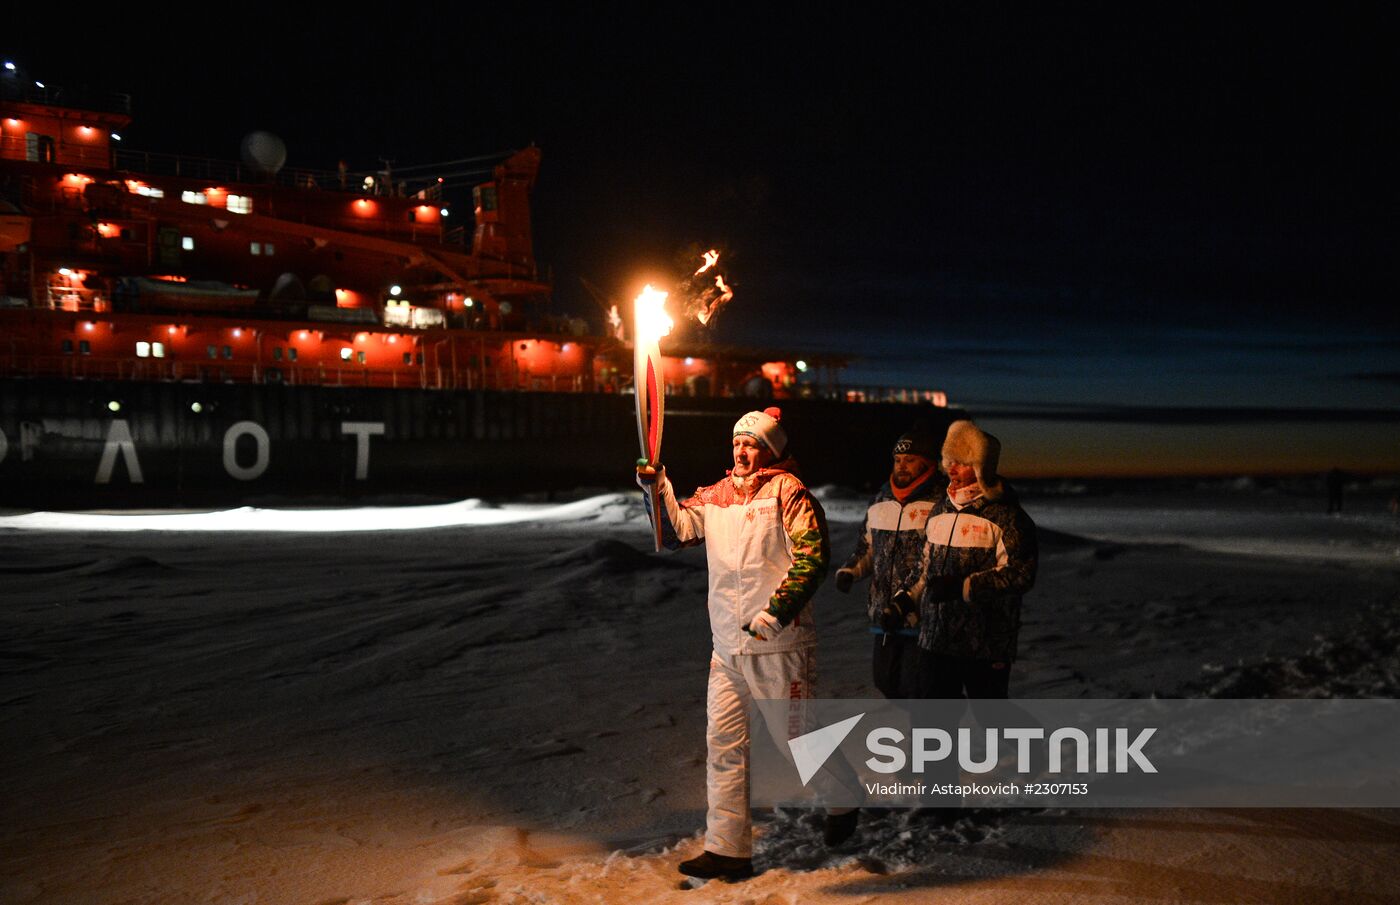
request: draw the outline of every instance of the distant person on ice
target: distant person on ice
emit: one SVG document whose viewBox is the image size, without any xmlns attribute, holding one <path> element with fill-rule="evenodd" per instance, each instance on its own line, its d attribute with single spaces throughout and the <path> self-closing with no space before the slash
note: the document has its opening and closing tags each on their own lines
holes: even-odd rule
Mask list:
<svg viewBox="0 0 1400 905">
<path fill-rule="evenodd" d="M 709 579 L 708 603 L 713 641 L 707 697 L 707 820 L 704 853 L 679 865 L 681 873 L 702 878 L 740 879 L 752 875 L 752 841 L 748 773 L 750 739 L 748 709 L 753 699 L 785 699 L 797 710 L 789 724 L 803 725 L 807 701 L 813 697 L 815 634 L 811 601 L 828 568 L 829 553 L 824 512 L 798 477 L 778 408 L 772 407 L 741 416 L 732 430 L 733 468 L 717 483 L 698 489 L 690 498 L 679 502 L 663 468 L 638 467 L 638 481 L 645 489 L 658 482 L 661 512 L 648 514 L 661 520 L 663 540 L 668 548 L 706 544 Z M 854 832 L 858 811 L 828 812 L 824 836 L 829 845 L 839 844 Z M 780 750 L 786 750 L 786 738 L 775 738 Z"/>
<path fill-rule="evenodd" d="M 945 494 L 946 480 L 936 467 L 937 440 L 924 425 L 918 425 L 894 444 L 892 470 L 869 508 L 854 552 L 835 576 L 836 588 L 848 594 L 854 582 L 869 577 L 868 610 L 874 642 L 872 665 L 874 685 L 887 699 L 917 698 L 919 608 L 907 593 L 896 598 L 896 592 L 917 583 L 923 560 L 929 517 Z"/>
<path fill-rule="evenodd" d="M 1343 499 L 1345 483 L 1348 476 L 1344 471 L 1339 468 L 1334 467 L 1325 474 L 1325 479 L 1328 501 L 1327 514 L 1335 512 L 1340 514 L 1343 510 Z"/>
</svg>

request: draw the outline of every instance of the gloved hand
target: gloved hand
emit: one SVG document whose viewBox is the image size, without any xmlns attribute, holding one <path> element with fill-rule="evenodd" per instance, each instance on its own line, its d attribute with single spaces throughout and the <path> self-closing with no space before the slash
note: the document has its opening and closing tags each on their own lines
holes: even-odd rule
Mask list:
<svg viewBox="0 0 1400 905">
<path fill-rule="evenodd" d="M 841 568 L 836 572 L 835 579 L 835 585 L 838 591 L 842 593 L 849 593 L 855 579 L 854 573 L 851 569 Z"/>
<path fill-rule="evenodd" d="M 906 589 L 899 589 L 893 593 L 881 612 L 880 627 L 887 633 L 893 633 L 902 628 L 918 625 L 918 608 L 912 597 Z"/>
<path fill-rule="evenodd" d="M 948 575 L 944 576 L 928 576 L 924 594 L 926 599 L 932 602 L 959 602 L 963 600 L 963 589 L 965 577 L 956 575 Z"/>
<path fill-rule="evenodd" d="M 776 616 L 767 610 L 763 610 L 743 629 L 749 634 L 763 641 L 770 641 L 783 631 L 784 627 Z"/>
<path fill-rule="evenodd" d="M 664 467 L 660 462 L 653 466 L 649 465 L 646 459 L 637 459 L 636 478 L 638 485 L 645 489 L 649 489 L 664 477 Z"/>
</svg>

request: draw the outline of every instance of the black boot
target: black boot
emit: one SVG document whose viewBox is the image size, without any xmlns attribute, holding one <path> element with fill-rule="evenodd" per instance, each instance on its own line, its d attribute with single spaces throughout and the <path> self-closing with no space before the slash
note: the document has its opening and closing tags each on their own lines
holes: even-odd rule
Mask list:
<svg viewBox="0 0 1400 905">
<path fill-rule="evenodd" d="M 831 847 L 837 846 L 848 840 L 855 832 L 858 823 L 859 809 L 842 814 L 828 814 L 825 819 L 823 827 L 823 840 L 826 846 Z"/>
<path fill-rule="evenodd" d="M 717 878 L 727 880 L 747 879 L 753 875 L 752 862 L 750 858 L 733 857 L 716 854 L 707 850 L 697 857 L 680 863 L 677 869 L 683 874 L 694 877 L 706 879 Z"/>
</svg>

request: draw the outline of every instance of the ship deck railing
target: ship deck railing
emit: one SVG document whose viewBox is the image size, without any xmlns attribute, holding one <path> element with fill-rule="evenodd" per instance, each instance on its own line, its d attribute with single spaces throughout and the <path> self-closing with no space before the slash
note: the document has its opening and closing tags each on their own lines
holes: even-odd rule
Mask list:
<svg viewBox="0 0 1400 905">
<path fill-rule="evenodd" d="M 80 168 L 85 166 L 106 169 L 111 165 L 109 150 L 104 147 L 96 147 L 73 141 L 65 141 L 60 139 L 54 151 L 56 158 L 62 158 L 64 167 Z M 33 151 L 26 136 L 7 135 L 0 139 L 0 157 L 9 160 L 29 160 L 33 162 L 40 162 L 37 157 L 30 156 Z"/>
<path fill-rule="evenodd" d="M 110 304 L 106 296 L 101 291 L 66 285 L 61 282 L 51 282 L 46 288 L 48 309 L 72 312 L 101 312 L 109 310 Z"/>
<path fill-rule="evenodd" d="M 0 346 L 0 375 L 81 380 L 176 382 L 195 384 L 218 384 L 361 387 L 397 389 L 456 390 L 487 390 L 532 392 L 629 394 L 632 388 L 597 385 L 585 375 L 528 375 L 505 368 L 497 369 L 436 367 L 430 364 L 413 368 L 377 368 L 350 362 L 243 361 L 165 358 L 117 358 L 73 352 L 60 355 L 24 355 Z M 819 387 L 804 385 L 785 389 L 776 399 L 803 398 L 858 404 L 920 404 L 948 407 L 947 395 L 937 390 L 901 387 Z M 743 394 L 737 392 L 718 392 L 716 398 L 733 398 Z M 667 393 L 680 398 L 688 393 Z"/>
<path fill-rule="evenodd" d="M 939 407 L 947 407 L 949 403 L 946 393 L 940 390 L 902 386 L 864 386 L 842 385 L 824 394 L 850 402 L 873 403 L 927 404 Z"/>
<path fill-rule="evenodd" d="M 113 167 L 120 171 L 153 176 L 172 176 L 220 183 L 273 184 L 287 187 L 342 192 L 358 195 L 366 195 L 365 180 L 372 177 L 374 181 L 370 195 L 394 194 L 393 187 L 382 183 L 383 174 L 377 173 L 283 167 L 271 174 L 260 168 L 236 161 L 120 148 L 112 151 Z M 441 195 L 441 185 L 435 180 L 425 181 L 400 197 L 418 197 L 420 192 L 423 200 L 436 201 Z"/>
<path fill-rule="evenodd" d="M 119 358 L 75 352 L 54 355 L 24 355 L 0 346 L 0 375 L 75 380 L 140 381 L 215 384 L 364 387 L 397 389 L 492 390 L 577 393 L 595 391 L 591 381 L 583 375 L 524 375 L 505 368 L 484 372 L 479 368 L 450 369 L 428 365 L 409 368 L 379 368 L 347 362 L 241 361 L 163 357 Z"/>
<path fill-rule="evenodd" d="M 208 180 L 216 182 L 273 183 L 284 186 L 360 192 L 360 182 L 347 172 L 345 186 L 341 184 L 340 176 L 337 172 L 298 168 L 283 168 L 270 177 L 264 170 L 233 161 L 174 154 L 125 149 L 115 149 L 113 153 L 114 167 L 119 170 L 150 175 L 163 175 Z"/>
<path fill-rule="evenodd" d="M 0 98 L 10 101 L 126 115 L 131 115 L 131 98 L 129 94 L 80 88 L 56 86 L 40 86 L 30 79 L 3 78 L 0 82 Z"/>
</svg>

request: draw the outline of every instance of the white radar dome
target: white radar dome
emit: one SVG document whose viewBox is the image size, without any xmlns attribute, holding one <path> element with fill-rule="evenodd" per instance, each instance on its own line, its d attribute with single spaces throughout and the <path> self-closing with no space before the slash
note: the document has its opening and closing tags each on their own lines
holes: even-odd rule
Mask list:
<svg viewBox="0 0 1400 905">
<path fill-rule="evenodd" d="M 253 169 L 269 175 L 276 174 L 286 162 L 287 151 L 284 142 L 274 134 L 264 131 L 255 131 L 245 136 L 241 143 L 241 158 L 244 164 Z"/>
</svg>

